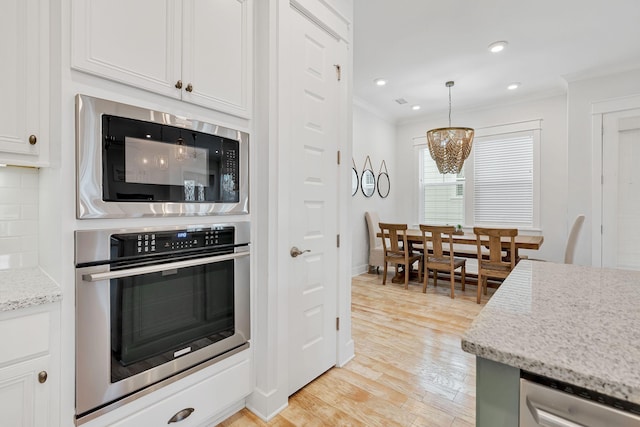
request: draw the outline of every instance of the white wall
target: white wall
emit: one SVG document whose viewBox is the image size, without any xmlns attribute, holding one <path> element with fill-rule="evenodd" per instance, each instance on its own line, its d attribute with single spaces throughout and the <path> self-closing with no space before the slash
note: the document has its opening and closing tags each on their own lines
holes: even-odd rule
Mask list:
<svg viewBox="0 0 640 427">
<path fill-rule="evenodd" d="M 34 267 L 38 265 L 38 199 L 39 194 L 37 169 L 6 166 L 8 167 L 0 167 L 0 270 L 29 267 Z"/>
<path fill-rule="evenodd" d="M 569 82 L 567 98 L 569 134 L 568 145 L 569 156 L 568 161 L 568 195 L 569 217 L 573 219 L 577 214 L 584 213 L 586 217 L 575 256 L 575 263 L 591 266 L 593 226 L 592 201 L 593 191 L 599 191 L 598 187 L 592 189 L 592 169 L 592 103 L 604 100 L 627 96 L 640 93 L 640 69 L 636 69 L 609 75 L 573 81 Z"/>
<path fill-rule="evenodd" d="M 544 243 L 540 251 L 521 252 L 532 257 L 562 262 L 564 249 L 570 221 L 567 216 L 568 175 L 567 170 L 567 134 L 566 97 L 561 95 L 548 98 L 508 105 L 461 111 L 453 111 L 452 125 L 479 128 L 538 119 L 542 119 L 541 144 L 541 218 L 540 222 Z M 420 138 L 422 142 L 426 142 L 426 130 L 447 124 L 446 111 L 441 117 L 426 117 L 409 122 L 400 123 L 397 128 L 396 153 L 398 177 L 396 187 L 404 188 L 397 200 L 399 220 L 415 225 L 418 221 L 418 165 L 417 152 L 413 145 L 416 138 Z"/>
<path fill-rule="evenodd" d="M 352 274 L 356 275 L 367 271 L 368 263 L 369 240 L 367 227 L 364 215 L 366 211 L 377 211 L 381 221 L 395 222 L 398 218 L 396 208 L 400 193 L 404 191 L 399 179 L 399 172 L 396 163 L 396 140 L 395 125 L 370 110 L 366 104 L 358 101 L 354 103 L 353 114 L 353 156 L 359 176 L 361 175 L 367 155 L 370 157 L 374 174 L 377 179 L 383 159 L 385 162 L 390 180 L 390 191 L 388 197 L 382 199 L 376 190 L 372 197 L 365 197 L 360 189 L 352 198 L 351 212 L 352 228 Z M 345 160 L 351 162 L 351 158 Z"/>
</svg>

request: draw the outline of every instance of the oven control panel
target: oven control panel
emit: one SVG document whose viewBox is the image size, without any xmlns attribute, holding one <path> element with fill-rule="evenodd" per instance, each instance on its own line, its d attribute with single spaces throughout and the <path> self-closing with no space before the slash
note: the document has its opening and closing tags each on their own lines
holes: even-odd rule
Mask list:
<svg viewBox="0 0 640 427">
<path fill-rule="evenodd" d="M 171 231 L 147 232 L 120 234 L 115 234 L 111 236 L 111 241 L 112 247 L 120 257 L 125 256 L 133 256 L 157 253 L 163 253 L 180 252 L 180 251 L 223 246 L 234 244 L 234 227 L 217 227 L 218 228 L 192 230 L 188 229 Z"/>
</svg>

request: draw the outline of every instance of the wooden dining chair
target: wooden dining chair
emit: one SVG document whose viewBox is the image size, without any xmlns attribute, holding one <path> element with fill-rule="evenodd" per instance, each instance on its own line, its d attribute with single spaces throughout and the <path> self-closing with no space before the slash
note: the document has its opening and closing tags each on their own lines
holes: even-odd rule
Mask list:
<svg viewBox="0 0 640 427">
<path fill-rule="evenodd" d="M 383 285 L 386 285 L 387 272 L 389 263 L 396 265 L 396 272 L 399 264 L 404 266 L 404 279 L 405 289 L 408 289 L 408 283 L 411 267 L 416 261 L 419 264 L 418 271 L 420 281 L 421 281 L 422 263 L 422 255 L 412 251 L 412 246 L 408 244 L 406 231 L 408 226 L 405 224 L 379 223 L 383 242 L 384 260 Z"/>
<path fill-rule="evenodd" d="M 518 229 L 492 228 L 474 227 L 473 231 L 476 235 L 477 252 L 478 262 L 478 278 L 477 303 L 479 304 L 481 300 L 481 292 L 483 288 L 486 296 L 487 293 L 487 277 L 503 279 L 506 278 L 515 266 L 517 254 L 515 247 L 515 238 L 518 234 Z M 505 261 L 503 258 L 502 241 L 503 237 L 510 238 L 509 249 L 509 259 Z M 488 240 L 489 255 L 483 257 L 483 246 L 487 246 Z"/>
<path fill-rule="evenodd" d="M 455 269 L 461 268 L 461 287 L 463 292 L 465 288 L 466 258 L 456 258 L 454 253 L 453 234 L 455 230 L 455 226 L 435 226 L 420 224 L 420 229 L 422 233 L 423 245 L 426 249 L 429 239 L 431 242 L 432 253 L 424 252 L 423 264 L 424 268 L 423 285 L 423 293 L 426 292 L 429 270 L 433 270 L 434 282 L 434 287 L 437 287 L 437 281 L 438 271 L 448 271 L 450 275 L 451 298 L 454 298 Z M 443 246 L 444 240 L 448 240 L 448 251 L 449 255 L 444 255 Z"/>
</svg>

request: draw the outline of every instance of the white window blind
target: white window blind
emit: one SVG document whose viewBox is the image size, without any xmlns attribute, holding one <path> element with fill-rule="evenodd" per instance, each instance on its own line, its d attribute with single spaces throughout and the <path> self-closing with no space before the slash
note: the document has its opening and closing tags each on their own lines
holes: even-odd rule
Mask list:
<svg viewBox="0 0 640 427">
<path fill-rule="evenodd" d="M 521 227 L 533 227 L 534 197 L 533 164 L 534 157 L 533 142 L 533 135 L 529 133 L 516 136 L 503 135 L 484 138 L 474 141 L 474 173 L 473 177 L 474 187 L 474 225 L 495 225 Z"/>
<path fill-rule="evenodd" d="M 431 224 L 447 224 L 451 225 L 464 224 L 464 170 L 459 174 L 440 174 L 438 170 L 435 162 L 431 157 L 428 148 L 420 148 L 421 160 L 421 186 L 422 194 L 421 200 L 421 222 Z"/>
</svg>

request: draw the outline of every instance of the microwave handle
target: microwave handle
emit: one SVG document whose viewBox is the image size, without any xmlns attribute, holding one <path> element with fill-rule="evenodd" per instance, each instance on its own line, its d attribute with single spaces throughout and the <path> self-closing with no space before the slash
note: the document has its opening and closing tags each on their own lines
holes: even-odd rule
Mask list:
<svg viewBox="0 0 640 427">
<path fill-rule="evenodd" d="M 214 256 L 170 263 L 133 268 L 129 269 L 87 274 L 83 275 L 82 278 L 84 281 L 93 282 L 120 278 L 159 272 L 213 263 L 236 259 L 247 256 L 249 256 L 250 252 L 241 252 L 238 253 Z"/>
</svg>

